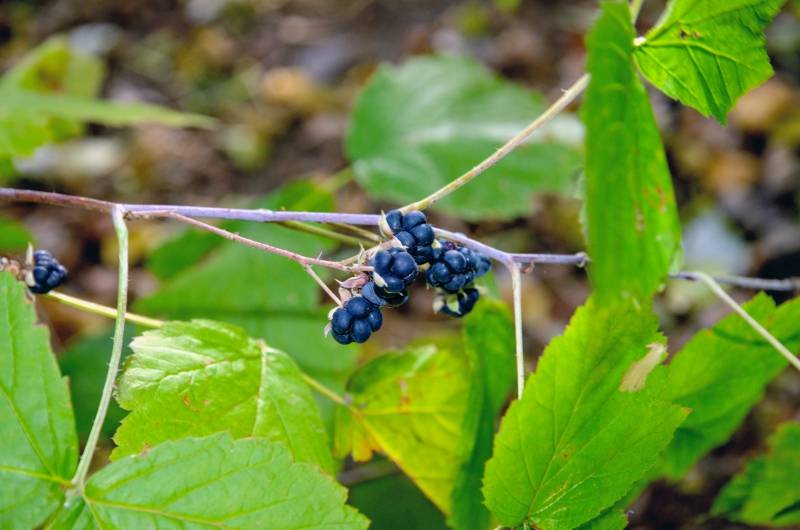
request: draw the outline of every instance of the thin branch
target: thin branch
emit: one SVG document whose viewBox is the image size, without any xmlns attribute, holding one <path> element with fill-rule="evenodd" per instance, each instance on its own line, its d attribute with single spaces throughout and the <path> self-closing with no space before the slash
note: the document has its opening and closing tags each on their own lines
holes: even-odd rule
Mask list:
<svg viewBox="0 0 800 530">
<path fill-rule="evenodd" d="M 58 292 L 52 291 L 42 296 L 52 299 L 74 308 L 106 317 L 115 319 L 118 313 L 116 309 L 92 302 Z M 123 317 L 129 322 L 149 327 L 159 327 L 165 323 L 163 321 L 128 312 L 126 312 Z"/>
<path fill-rule="evenodd" d="M 327 285 L 316 273 L 310 265 L 303 265 L 303 267 L 306 271 L 315 281 L 338 306 L 342 306 L 342 302 L 333 292 Z"/>
<path fill-rule="evenodd" d="M 704 283 L 722 300 L 737 313 L 757 332 L 765 339 L 791 364 L 800 372 L 800 360 L 758 322 L 743 309 L 734 299 L 730 297 L 712 277 L 702 272 L 688 272 L 683 274 L 693 276 L 693 280 L 698 280 Z"/>
<path fill-rule="evenodd" d="M 173 219 L 213 233 L 230 240 L 270 253 L 276 254 L 296 262 L 304 266 L 309 265 L 316 265 L 348 272 L 355 270 L 363 270 L 363 267 L 344 265 L 340 262 L 308 257 L 297 253 L 247 238 L 221 228 L 203 222 L 174 211 L 166 210 L 150 210 L 137 212 L 128 212 L 128 218 L 164 218 Z"/>
<path fill-rule="evenodd" d="M 589 75 L 585 73 L 572 85 L 547 109 L 529 125 L 509 140 L 490 156 L 459 177 L 433 193 L 422 199 L 402 207 L 400 211 L 405 212 L 413 210 L 423 210 L 467 184 L 479 175 L 493 166 L 530 138 L 534 132 L 550 121 L 565 109 L 588 85 Z"/>
<path fill-rule="evenodd" d="M 739 276 L 710 276 L 718 283 L 749 289 L 773 291 L 800 291 L 800 278 L 776 279 L 768 279 Z M 684 271 L 670 275 L 674 279 L 679 279 L 691 281 L 698 281 L 697 273 Z"/>
<path fill-rule="evenodd" d="M 338 241 L 342 243 L 358 247 L 364 242 L 359 238 L 337 232 L 333 230 L 313 224 L 296 221 L 284 221 L 279 224 L 287 228 L 312 234 Z"/>
<path fill-rule="evenodd" d="M 154 205 L 122 205 L 127 210 L 133 210 L 127 216 L 131 218 L 162 217 L 187 217 L 194 216 L 218 219 L 239 219 L 257 222 L 284 222 L 291 221 L 378 226 L 381 216 L 374 214 L 345 214 L 326 212 L 302 212 L 288 211 L 274 212 L 269 210 L 213 208 L 186 206 Z M 590 259 L 584 252 L 569 254 L 510 253 L 490 246 L 461 234 L 437 228 L 435 232 L 440 237 L 454 241 L 485 254 L 489 257 L 504 264 L 556 264 L 583 267 Z M 109 212 L 117 203 L 55 193 L 0 188 L 0 200 L 20 201 L 70 207 L 94 211 Z M 800 291 L 800 279 L 785 279 L 779 280 L 730 276 L 712 276 L 719 283 L 750 289 L 762 289 L 776 291 Z M 191 218 L 190 223 L 203 228 L 210 227 L 217 233 L 229 239 L 232 234 L 235 240 L 265 250 L 266 245 L 239 236 L 196 220 Z M 349 266 L 357 261 L 357 255 L 340 262 L 333 268 L 350 271 Z M 675 279 L 692 280 L 690 273 L 680 272 L 671 276 Z M 392 246 L 391 241 L 386 241 L 381 246 Z M 376 246 L 366 252 L 375 251 Z M 287 252 L 280 249 L 282 255 Z"/>
<path fill-rule="evenodd" d="M 80 458 L 72 483 L 80 494 L 84 494 L 85 482 L 112 396 L 114 386 L 119 369 L 124 339 L 125 317 L 127 306 L 128 272 L 128 233 L 124 218 L 125 212 L 121 206 L 116 206 L 111 210 L 112 219 L 118 242 L 118 276 L 117 305 L 112 350 L 108 369 L 97 412 L 95 417 L 85 446 Z"/>
<path fill-rule="evenodd" d="M 521 400 L 524 389 L 525 381 L 524 350 L 523 345 L 522 322 L 521 270 L 519 266 L 515 264 L 511 264 L 508 268 L 511 275 L 512 288 L 513 292 L 514 319 L 515 337 L 515 349 L 517 380 L 517 398 Z"/>
<path fill-rule="evenodd" d="M 346 398 L 339 395 L 332 390 L 328 388 L 320 382 L 304 373 L 302 373 L 302 377 L 307 384 L 319 393 L 334 402 L 345 407 L 350 408 L 350 404 L 348 403 Z"/>
<path fill-rule="evenodd" d="M 361 237 L 366 240 L 373 242 L 378 243 L 382 241 L 382 239 L 379 235 L 374 233 L 355 225 L 351 225 L 343 223 L 332 223 L 332 226 L 342 229 L 347 230 Z"/>
</svg>

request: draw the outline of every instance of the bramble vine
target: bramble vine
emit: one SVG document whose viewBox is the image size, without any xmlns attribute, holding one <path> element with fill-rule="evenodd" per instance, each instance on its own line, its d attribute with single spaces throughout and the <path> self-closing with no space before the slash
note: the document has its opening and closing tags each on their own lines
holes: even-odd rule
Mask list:
<svg viewBox="0 0 800 530">
<path fill-rule="evenodd" d="M 672 0 L 658 25 L 642 37 L 633 28 L 644 1 L 604 1 L 587 42 L 587 72 L 497 149 L 480 161 L 469 152 L 459 176 L 400 208 L 379 214 L 124 203 L 41 191 L 0 188 L 0 200 L 76 208 L 111 217 L 118 244 L 117 305 L 112 308 L 55 291 L 67 272 L 43 250 L 23 262 L 3 258 L 0 277 L 0 321 L 0 365 L 13 367 L 13 378 L 0 380 L 0 420 L 8 422 L 7 460 L 0 460 L 0 493 L 27 486 L 48 501 L 44 507 L 0 503 L 0 527 L 122 528 L 161 518 L 185 526 L 365 529 L 370 521 L 345 503 L 346 491 L 332 479 L 344 458 L 363 463 L 379 452 L 410 478 L 454 528 L 621 529 L 628 523 L 624 508 L 652 479 L 681 477 L 699 458 L 729 438 L 772 379 L 789 364 L 799 371 L 798 300 L 777 307 L 763 294 L 740 306 L 721 286 L 794 292 L 800 289 L 800 280 L 719 276 L 681 269 L 681 232 L 668 163 L 641 75 L 666 94 L 722 122 L 736 99 L 771 74 L 761 32 L 783 3 L 777 0 L 742 0 L 734 6 L 722 0 Z M 334 384 L 291 356 L 261 334 L 213 320 L 161 320 L 128 311 L 128 223 L 156 219 L 175 222 L 295 263 L 334 303 L 327 330 L 345 355 L 383 325 L 382 307 L 403 304 L 413 281 L 421 275 L 437 292 L 435 311 L 463 319 L 458 333 L 377 355 Z M 446 207 L 466 189 L 501 176 L 502 164 L 524 155 L 580 95 L 586 137 L 582 180 L 586 253 L 546 254 L 509 252 L 429 223 L 423 210 Z M 368 189 L 375 179 L 399 179 L 422 168 L 437 174 L 436 149 L 407 152 L 437 136 L 437 130 L 417 131 L 401 117 L 427 118 L 380 98 L 400 94 L 398 105 L 414 105 L 417 75 L 445 83 L 454 71 L 466 72 L 455 90 L 453 108 L 433 102 L 461 117 L 458 101 L 494 90 L 518 104 L 532 104 L 518 87 L 509 88 L 469 62 L 448 58 L 421 58 L 396 71 L 379 69 L 357 103 L 346 147 L 356 180 Z M 70 401 L 42 329 L 35 326 L 29 291 L 73 308 L 115 319 L 111 353 L 96 413 L 83 450 L 79 453 Z M 560 336 L 552 340 L 528 378 L 523 345 L 522 277 L 542 264 L 587 268 L 592 293 Z M 668 279 L 700 282 L 735 312 L 704 333 L 698 333 L 663 366 L 668 348 L 653 309 L 653 300 Z M 774 486 L 775 476 L 756 476 L 784 465 L 796 437 L 793 421 L 777 432 L 771 452 L 731 484 L 756 481 L 749 499 L 720 495 L 714 512 L 755 523 L 794 521 L 800 492 L 764 502 L 757 481 Z M 322 247 L 303 250 L 248 235 L 240 227 L 272 224 L 359 249 L 344 259 L 324 258 Z M 513 312 L 491 297 L 477 305 L 480 291 L 474 280 L 490 271 L 490 259 L 507 268 L 511 283 Z M 115 433 L 111 463 L 90 477 L 89 472 L 113 397 L 128 413 Z M 49 117 L 88 119 L 107 108 L 65 98 L 66 108 L 82 103 L 89 114 L 56 109 L 46 96 L 37 102 Z M 131 341 L 132 357 L 120 371 L 127 322 L 148 328 Z M 326 426 L 311 390 L 335 404 Z M 0 83 L 0 93 L 35 102 L 25 88 Z M 161 119 L 206 126 L 208 120 L 166 113 Z M 347 275 L 334 290 L 329 278 L 315 267 Z M 278 327 L 283 326 L 279 308 L 271 308 Z M 734 54 L 750 48 L 745 63 Z M 506 407 L 513 386 L 517 397 Z M 238 223 L 218 226 L 208 220 Z"/>
</svg>

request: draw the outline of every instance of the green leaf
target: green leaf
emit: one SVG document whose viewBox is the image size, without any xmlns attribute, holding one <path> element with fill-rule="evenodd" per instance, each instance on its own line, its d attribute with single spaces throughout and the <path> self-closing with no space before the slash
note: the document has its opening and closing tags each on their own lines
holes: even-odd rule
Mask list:
<svg viewBox="0 0 800 530">
<path fill-rule="evenodd" d="M 641 71 L 648 80 L 669 96 L 696 109 L 705 116 L 713 116 L 724 125 L 728 112 L 739 97 L 768 79 L 773 73 L 765 47 L 764 30 L 786 0 L 671 0 L 661 20 L 646 36 L 646 41 L 636 48 L 635 57 Z"/>
<path fill-rule="evenodd" d="M 109 327 L 102 332 L 79 339 L 60 354 L 58 360 L 63 374 L 69 381 L 78 436 L 82 440 L 87 437 L 95 417 L 108 367 L 108 363 L 112 345 L 113 329 Z M 110 404 L 102 430 L 103 434 L 110 438 L 125 415 L 124 411 L 113 400 Z M 135 336 L 134 326 L 128 323 L 125 330 L 125 345 Z M 123 350 L 123 360 L 131 351 L 126 346 Z"/>
<path fill-rule="evenodd" d="M 309 464 L 294 463 L 284 445 L 257 438 L 233 441 L 227 433 L 204 438 L 190 438 L 162 444 L 142 457 L 128 457 L 112 463 L 90 477 L 83 496 L 74 498 L 59 514 L 53 525 L 54 529 L 79 529 L 182 528 L 186 529 L 221 528 L 287 530 L 322 528 L 333 530 L 359 530 L 368 528 L 368 521 L 352 508 L 344 505 L 347 491 Z"/>
<path fill-rule="evenodd" d="M 602 305 L 593 299 L 577 311 L 563 336 L 552 340 L 539 361 L 535 374 L 528 379 L 522 399 L 513 403 L 505 415 L 495 440 L 493 458 L 487 463 L 484 484 L 486 504 L 501 524 L 512 527 L 527 523 L 543 530 L 575 528 L 595 518 L 625 495 L 657 460 L 660 451 L 667 445 L 686 412 L 664 400 L 665 380 L 663 367 L 656 367 L 646 380 L 644 388 L 635 392 L 620 392 L 621 382 L 633 363 L 645 356 L 649 345 L 660 345 L 664 339 L 656 332 L 655 319 L 649 309 L 643 309 L 630 299 Z"/>
<path fill-rule="evenodd" d="M 397 472 L 390 475 L 355 483 L 350 489 L 349 503 L 370 519 L 372 530 L 443 530 L 447 528 L 444 518 L 439 510 L 421 493 L 407 477 Z"/>
<path fill-rule="evenodd" d="M 588 38 L 588 68 L 591 78 L 582 109 L 582 116 L 587 128 L 585 195 L 585 224 L 590 261 L 589 272 L 598 302 L 610 301 L 622 295 L 646 300 L 657 290 L 680 250 L 680 229 L 671 180 L 658 130 L 645 90 L 635 71 L 632 58 L 634 32 L 627 4 L 605 2 L 602 14 Z"/>
<path fill-rule="evenodd" d="M 231 325 L 199 320 L 191 322 L 171 322 L 156 330 L 147 331 L 131 342 L 133 353 L 119 382 L 117 399 L 122 407 L 131 411 L 113 438 L 118 446 L 112 454 L 113 458 L 134 454 L 165 441 L 226 431 L 236 438 L 256 436 L 286 443 L 296 460 L 318 464 L 326 471 L 333 473 L 333 461 L 317 405 L 298 368 L 289 356 L 247 336 L 242 329 Z"/>
<path fill-rule="evenodd" d="M 29 242 L 33 242 L 33 236 L 22 224 L 14 220 L 0 217 L 0 251 L 17 251 L 24 250 Z"/>
<path fill-rule="evenodd" d="M 46 328 L 35 324 L 36 316 L 33 306 L 26 300 L 25 288 L 8 273 L 0 273 L 0 527 L 13 530 L 38 527 L 63 501 L 63 488 L 68 485 L 77 461 L 77 441 L 66 382 L 60 376 Z"/>
<path fill-rule="evenodd" d="M 98 59 L 73 50 L 66 39 L 56 36 L 31 52 L 0 79 L 0 161 L 7 162 L 10 158 L 31 155 L 35 149 L 49 142 L 59 141 L 83 133 L 83 123 L 89 122 L 117 126 L 150 122 L 179 127 L 186 126 L 209 127 L 214 121 L 207 117 L 174 111 L 161 107 L 147 104 L 106 102 L 94 99 L 102 83 L 105 69 Z"/>
<path fill-rule="evenodd" d="M 692 413 L 679 428 L 663 459 L 663 473 L 677 480 L 704 454 L 727 441 L 742 422 L 749 411 L 761 398 L 767 384 L 787 366 L 787 361 L 737 314 L 731 314 L 711 328 L 698 332 L 673 359 L 668 368 L 670 393 L 673 401 L 692 409 Z M 791 300 L 776 309 L 771 299 L 762 293 L 743 306 L 746 311 L 792 351 L 800 350 L 800 299 Z"/>
<path fill-rule="evenodd" d="M 342 346 L 323 334 L 327 310 L 319 306 L 320 290 L 316 284 L 299 265 L 283 257 L 269 254 L 226 240 L 194 266 L 171 276 L 156 293 L 137 302 L 137 309 L 146 314 L 162 316 L 178 320 L 201 318 L 233 323 L 244 328 L 250 336 L 263 339 L 271 346 L 291 354 L 304 371 L 336 390 L 343 389 L 346 378 L 353 368 L 359 350 L 354 346 Z M 232 223 L 229 228 L 245 236 L 312 257 L 334 246 L 329 240 L 268 223 Z M 280 189 L 256 206 L 274 209 L 328 211 L 333 208 L 333 198 L 329 192 L 310 182 L 296 182 Z M 317 271 L 324 276 L 326 271 Z"/>
<path fill-rule="evenodd" d="M 448 521 L 451 527 L 461 530 L 485 530 L 489 523 L 489 511 L 484 507 L 481 489 L 485 463 L 490 458 L 497 417 L 508 397 L 515 380 L 515 343 L 513 325 L 508 309 L 502 302 L 494 299 L 482 299 L 473 311 L 464 320 L 464 345 L 473 367 L 468 403 L 468 412 L 462 427 L 459 452 L 470 456 L 463 464 L 456 477 L 452 495 L 452 513 Z"/>
<path fill-rule="evenodd" d="M 345 146 L 357 180 L 373 198 L 401 203 L 414 201 L 438 189 L 479 163 L 538 116 L 546 108 L 541 97 L 495 76 L 471 59 L 454 57 L 424 57 L 410 60 L 400 67 L 383 66 L 373 76 L 356 103 Z M 521 147 L 483 175 L 435 205 L 444 211 L 469 219 L 494 218 L 510 218 L 531 213 L 535 193 L 547 191 L 569 191 L 580 166 L 580 155 L 576 146 L 582 135 L 579 123 L 570 117 L 562 116 L 532 141 Z"/>
<path fill-rule="evenodd" d="M 628 519 L 624 511 L 615 506 L 607 510 L 597 517 L 586 523 L 578 527 L 578 530 L 622 530 L 628 526 Z"/>
<path fill-rule="evenodd" d="M 743 472 L 733 478 L 724 488 L 713 504 L 712 514 L 754 525 L 784 526 L 800 524 L 800 482 L 796 479 L 800 474 L 800 422 L 787 422 L 781 426 L 769 440 L 769 452 L 765 455 L 754 458 Z"/>
<path fill-rule="evenodd" d="M 384 453 L 401 468 L 445 515 L 451 512 L 453 484 L 461 466 L 467 457 L 458 441 L 468 409 L 468 396 L 471 382 L 469 361 L 459 347 L 426 345 L 401 352 L 390 352 L 374 359 L 360 368 L 349 381 L 348 388 L 352 401 L 348 408 L 340 407 L 337 411 L 335 448 L 338 455 L 343 456 L 351 452 L 356 461 L 368 461 L 376 450 Z"/>
</svg>

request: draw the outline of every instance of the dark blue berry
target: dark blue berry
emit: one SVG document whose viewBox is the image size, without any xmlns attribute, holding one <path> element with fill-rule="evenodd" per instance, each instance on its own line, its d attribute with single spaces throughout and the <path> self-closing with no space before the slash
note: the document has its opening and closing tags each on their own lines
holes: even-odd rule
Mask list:
<svg viewBox="0 0 800 530">
<path fill-rule="evenodd" d="M 409 283 L 415 279 L 418 272 L 418 267 L 412 256 L 407 251 L 394 256 L 393 262 L 390 271 L 393 274 L 403 279 L 404 281 Z"/>
<path fill-rule="evenodd" d="M 33 280 L 33 285 L 28 285 L 31 292 L 38 294 L 44 294 L 54 289 L 63 283 L 67 276 L 67 271 L 48 251 L 38 250 L 33 253 L 34 261 L 31 273 Z"/>
<path fill-rule="evenodd" d="M 448 305 L 447 300 L 443 300 L 443 303 L 437 311 L 453 317 L 459 318 L 469 313 L 474 307 L 480 296 L 478 290 L 474 288 L 468 288 L 458 293 L 457 292 L 455 301 L 458 308 L 452 308 Z"/>
<path fill-rule="evenodd" d="M 385 218 L 388 225 L 393 234 L 402 230 L 402 225 L 403 215 L 398 210 L 394 210 L 385 214 Z"/>
<path fill-rule="evenodd" d="M 478 264 L 475 268 L 475 273 L 476 277 L 482 276 L 488 273 L 491 268 L 491 264 L 490 259 L 483 255 L 481 253 L 478 257 Z"/>
<path fill-rule="evenodd" d="M 349 312 L 343 308 L 337 308 L 334 312 L 331 318 L 331 325 L 332 331 L 341 334 L 346 334 L 351 329 L 353 318 Z"/>
<path fill-rule="evenodd" d="M 364 319 L 358 319 L 354 321 L 350 335 L 353 342 L 360 343 L 366 342 L 369 338 L 372 332 L 372 328 L 366 318 Z"/>
<path fill-rule="evenodd" d="M 383 322 L 383 318 L 381 313 L 378 308 L 374 308 L 372 312 L 367 316 L 366 320 L 370 326 L 372 332 L 378 331 L 381 327 Z"/>
<path fill-rule="evenodd" d="M 402 231 L 395 233 L 395 236 L 398 240 L 406 249 L 413 248 L 416 246 L 416 241 L 411 233 L 405 231 Z"/>
<path fill-rule="evenodd" d="M 365 299 L 359 296 L 352 297 L 344 305 L 344 309 L 355 319 L 361 319 L 367 316 L 372 309 L 372 305 Z"/>
<path fill-rule="evenodd" d="M 431 262 L 433 259 L 434 253 L 434 249 L 429 245 L 418 245 L 411 249 L 409 251 L 417 264 L 423 264 Z"/>
<path fill-rule="evenodd" d="M 442 259 L 447 265 L 450 270 L 454 272 L 462 272 L 466 270 L 467 266 L 467 261 L 463 254 L 456 250 L 447 250 L 442 257 Z"/>
<path fill-rule="evenodd" d="M 345 345 L 352 343 L 352 339 L 349 333 L 340 334 L 332 330 L 331 334 L 338 343 Z"/>
<path fill-rule="evenodd" d="M 378 307 L 388 304 L 385 298 L 386 292 L 382 290 L 378 291 L 378 286 L 372 281 L 370 281 L 362 287 L 361 294 L 364 298 L 372 304 Z"/>
<path fill-rule="evenodd" d="M 414 259 L 409 253 L 402 249 L 398 248 L 391 248 L 387 250 L 381 250 L 377 252 L 371 262 L 375 270 L 377 283 L 386 291 L 394 293 L 399 293 L 414 281 L 418 273 L 418 268 Z"/>
<path fill-rule="evenodd" d="M 432 226 L 429 224 L 422 224 L 413 228 L 408 232 L 415 238 L 417 246 L 428 246 L 432 244 L 434 239 L 434 234 Z"/>
<path fill-rule="evenodd" d="M 397 293 L 405 289 L 406 285 L 402 279 L 392 275 L 382 276 L 381 274 L 380 278 L 384 281 L 382 287 L 388 292 Z"/>
<path fill-rule="evenodd" d="M 425 214 L 419 211 L 413 211 L 403 215 L 402 220 L 402 226 L 404 230 L 409 231 L 414 228 L 420 225 L 426 224 L 427 220 Z"/>
</svg>

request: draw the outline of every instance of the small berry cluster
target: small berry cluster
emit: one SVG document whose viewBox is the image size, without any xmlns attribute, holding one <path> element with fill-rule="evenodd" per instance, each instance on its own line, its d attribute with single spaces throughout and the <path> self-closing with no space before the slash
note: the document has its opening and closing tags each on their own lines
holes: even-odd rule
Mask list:
<svg viewBox="0 0 800 530">
<path fill-rule="evenodd" d="M 52 256 L 50 252 L 43 250 L 38 250 L 33 253 L 33 260 L 31 272 L 26 282 L 31 292 L 38 294 L 44 294 L 54 289 L 63 283 L 67 276 L 67 270 Z"/>
<path fill-rule="evenodd" d="M 488 258 L 467 248 L 448 241 L 435 241 L 433 229 L 422 212 L 414 211 L 404 214 L 396 210 L 384 215 L 381 225 L 381 232 L 397 240 L 402 246 L 377 251 L 370 261 L 373 271 L 356 283 L 357 294 L 346 292 L 350 298 L 330 315 L 330 331 L 334 339 L 341 344 L 362 343 L 381 327 L 383 320 L 381 307 L 397 307 L 409 300 L 408 288 L 424 269 L 427 285 L 439 290 L 434 305 L 435 311 L 455 317 L 462 317 L 471 311 L 479 298 L 479 292 L 473 285 L 474 279 L 487 273 L 491 266 Z"/>
</svg>

